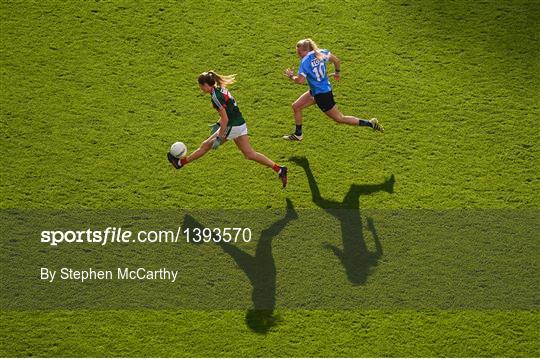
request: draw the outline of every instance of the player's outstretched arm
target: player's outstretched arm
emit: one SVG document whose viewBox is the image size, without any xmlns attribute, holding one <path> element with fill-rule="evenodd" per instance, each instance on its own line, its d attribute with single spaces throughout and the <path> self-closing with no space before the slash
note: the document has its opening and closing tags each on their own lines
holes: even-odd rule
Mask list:
<svg viewBox="0 0 540 359">
<path fill-rule="evenodd" d="M 294 71 L 292 69 L 288 68 L 285 71 L 285 75 L 291 80 L 297 84 L 304 84 L 306 80 L 307 79 L 303 76 L 298 76 L 294 75 Z"/>
<path fill-rule="evenodd" d="M 329 60 L 329 61 L 333 63 L 335 70 L 334 74 L 333 75 L 335 80 L 339 80 L 340 78 L 341 65 L 341 61 L 335 55 L 331 54 L 330 53 Z"/>
</svg>

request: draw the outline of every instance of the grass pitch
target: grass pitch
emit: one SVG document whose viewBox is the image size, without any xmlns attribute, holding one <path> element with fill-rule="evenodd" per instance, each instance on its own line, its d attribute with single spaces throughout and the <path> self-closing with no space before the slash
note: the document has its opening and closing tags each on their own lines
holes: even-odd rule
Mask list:
<svg viewBox="0 0 540 359">
<path fill-rule="evenodd" d="M 275 307 L 271 317 L 251 318 L 252 289 L 241 263 L 218 247 L 205 247 L 208 270 L 223 268 L 221 284 L 237 288 L 241 309 L 130 309 L 80 308 L 34 309 L 30 305 L 17 309 L 4 293 L 1 302 L 0 354 L 6 356 L 538 356 L 538 208 L 540 202 L 538 156 L 539 2 L 339 1 L 320 3 L 260 1 L 186 1 L 162 4 L 151 2 L 35 2 L 1 1 L 0 6 L 0 108 L 3 160 L 1 209 L 105 210 L 110 209 L 230 209 L 283 211 L 287 198 L 299 212 L 298 222 L 274 237 L 273 259 L 276 269 Z M 196 85 L 196 75 L 211 68 L 223 74 L 237 73 L 238 83 L 230 88 L 246 118 L 254 148 L 290 168 L 290 186 L 284 191 L 271 171 L 244 160 L 231 143 L 175 173 L 163 156 L 172 142 L 182 139 L 192 151 L 208 134 L 207 126 L 218 117 Z M 305 139 L 300 143 L 287 143 L 279 138 L 294 129 L 290 105 L 306 88 L 289 83 L 282 70 L 298 64 L 293 44 L 307 36 L 342 59 L 342 80 L 333 88 L 341 112 L 366 118 L 379 117 L 386 133 L 335 125 L 314 107 L 305 111 Z M 358 212 L 359 224 L 369 234 L 368 214 L 373 216 L 383 250 L 376 269 L 355 287 L 347 276 L 347 260 L 338 255 L 350 237 L 327 209 L 337 207 Z M 300 286 L 318 269 L 327 268 L 323 289 L 337 285 L 336 300 L 366 298 L 367 302 L 352 309 L 280 307 L 282 298 L 310 298 L 315 284 Z M 358 189 L 383 183 L 394 175 L 393 193 L 382 190 L 352 198 Z M 485 226 L 450 215 L 457 208 L 488 218 Z M 446 272 L 450 278 L 488 278 L 486 283 L 465 281 L 463 285 L 426 280 L 442 278 Z M 320 232 L 301 210 L 321 211 L 321 222 L 331 226 Z M 3 260 L 3 288 L 23 286 L 25 280 L 15 282 Z M 434 221 L 415 220 L 403 227 L 413 208 Z M 310 233 L 318 245 L 286 242 Z M 2 234 L 2 254 L 7 256 L 11 238 Z M 184 278 L 201 278 L 196 265 Z M 241 249 L 255 256 L 256 241 Z M 376 237 L 366 235 L 366 242 L 373 253 Z M 302 268 L 302 252 L 314 254 Z M 448 302 L 448 291 L 464 301 Z M 292 157 L 308 159 L 309 170 Z M 31 266 L 35 257 L 23 257 Z M 418 292 L 406 290 L 417 284 Z"/>
</svg>

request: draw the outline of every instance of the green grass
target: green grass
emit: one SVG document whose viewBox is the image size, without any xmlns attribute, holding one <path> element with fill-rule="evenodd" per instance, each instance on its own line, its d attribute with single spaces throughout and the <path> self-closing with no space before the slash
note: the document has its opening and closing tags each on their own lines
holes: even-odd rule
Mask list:
<svg viewBox="0 0 540 359">
<path fill-rule="evenodd" d="M 291 154 L 302 154 L 311 159 L 325 193 L 338 200 L 351 183 L 371 183 L 394 173 L 397 179 L 395 197 L 367 199 L 366 206 L 380 208 L 496 208 L 536 207 L 539 202 L 537 157 L 538 119 L 538 6 L 537 2 L 481 3 L 458 2 L 446 5 L 424 1 L 402 6 L 400 2 L 356 2 L 309 6 L 300 4 L 224 2 L 211 6 L 213 16 L 208 15 L 202 2 L 187 2 L 166 6 L 120 2 L 26 3 L 2 2 L 2 109 L 5 194 L 2 207 L 95 208 L 194 207 L 199 208 L 281 206 L 282 197 L 289 196 L 301 207 L 314 206 L 306 194 L 305 177 L 292 167 L 290 190 L 285 193 L 271 183 L 273 174 L 243 160 L 231 143 L 179 174 L 167 167 L 163 153 L 174 140 L 183 140 L 193 150 L 207 135 L 207 125 L 218 117 L 198 88 L 195 76 L 211 67 L 224 74 L 238 73 L 238 83 L 232 89 L 248 121 L 254 147 L 286 165 Z M 341 111 L 363 117 L 378 116 L 388 131 L 382 135 L 335 125 L 314 108 L 306 111 L 306 142 L 290 145 L 278 138 L 293 128 L 290 104 L 305 89 L 287 82 L 281 71 L 288 66 L 297 66 L 298 60 L 293 51 L 296 40 L 312 35 L 322 47 L 328 47 L 343 60 L 343 80 L 334 88 Z M 214 200 L 222 193 L 220 182 L 241 184 L 247 195 L 229 196 L 225 204 Z M 231 16 L 217 20 L 225 12 Z"/>
<path fill-rule="evenodd" d="M 538 317 L 538 208 L 540 203 L 538 154 L 540 4 L 535 1 L 339 1 L 311 4 L 299 1 L 187 1 L 166 3 L 122 1 L 30 2 L 0 1 L 0 132 L 2 137 L 3 167 L 0 177 L 3 232 L 2 237 L 0 356 L 540 356 Z M 225 293 L 231 291 L 241 304 L 226 310 L 189 309 L 185 306 L 139 310 L 62 308 L 37 310 L 25 301 L 36 297 L 10 298 L 20 288 L 37 289 L 30 274 L 20 281 L 13 281 L 13 267 L 29 274 L 55 251 L 35 243 L 16 242 L 12 236 L 28 234 L 26 241 L 35 241 L 36 228 L 56 222 L 34 218 L 19 229 L 6 209 L 186 209 L 190 210 L 232 208 L 257 211 L 252 220 L 259 231 L 274 223 L 257 215 L 284 209 L 288 198 L 301 216 L 276 236 L 273 256 L 277 270 L 276 322 L 261 334 L 244 318 L 251 303 L 250 285 L 240 265 L 216 247 L 200 246 L 198 258 L 183 253 L 194 289 L 197 280 L 216 275 Z M 218 116 L 196 84 L 197 74 L 208 69 L 237 74 L 238 83 L 230 87 L 246 118 L 254 148 L 290 168 L 290 186 L 284 191 L 271 171 L 244 160 L 231 143 L 175 173 L 163 156 L 172 142 L 182 139 L 192 151 L 208 135 L 207 128 Z M 306 89 L 287 82 L 282 69 L 299 64 L 293 48 L 296 41 L 309 36 L 342 59 L 342 80 L 333 87 L 341 111 L 364 118 L 379 117 L 386 133 L 334 125 L 315 107 L 305 111 L 305 141 L 288 144 L 279 137 L 293 129 L 291 103 Z M 385 253 L 364 284 L 354 287 L 346 276 L 347 260 L 341 262 L 324 243 L 340 248 L 358 233 L 344 231 L 327 207 L 350 209 L 363 230 L 361 239 L 373 250 L 374 236 L 369 236 L 367 216 L 373 217 Z M 360 200 L 348 198 L 352 187 L 380 184 L 394 174 L 393 192 L 360 193 Z M 323 301 L 310 309 L 280 306 L 282 299 L 312 298 L 318 288 Z M 343 303 L 348 298 L 366 301 L 352 310 L 328 309 L 330 293 Z M 140 251 L 132 261 L 174 260 L 174 254 L 161 247 L 152 256 Z M 309 161 L 309 172 L 290 158 L 304 155 Z M 253 255 L 258 241 L 241 248 Z M 312 196 L 315 181 L 322 198 Z M 321 282 L 305 281 L 320 274 Z M 321 223 L 307 213 L 321 214 Z"/>
<path fill-rule="evenodd" d="M 537 312 L 517 311 L 422 311 L 279 311 L 279 320 L 274 331 L 264 335 L 245 331 L 243 311 L 141 311 L 89 311 L 13 312 L 3 316 L 4 325 L 13 329 L 2 332 L 2 345 L 10 345 L 6 355 L 15 354 L 23 356 L 94 356 L 155 356 L 162 357 L 183 355 L 188 357 L 235 356 L 257 357 L 262 356 L 320 356 L 347 357 L 363 355 L 370 357 L 400 356 L 443 357 L 476 356 L 525 357 L 538 355 L 538 332 L 533 323 L 539 319 Z M 25 328 L 33 328 L 34 335 L 29 336 Z"/>
</svg>

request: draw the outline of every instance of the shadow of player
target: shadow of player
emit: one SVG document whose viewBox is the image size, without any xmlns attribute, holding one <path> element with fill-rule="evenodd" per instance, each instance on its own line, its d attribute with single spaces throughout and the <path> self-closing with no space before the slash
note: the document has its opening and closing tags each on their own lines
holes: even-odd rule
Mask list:
<svg viewBox="0 0 540 359">
<path fill-rule="evenodd" d="M 274 314 L 276 299 L 276 267 L 272 252 L 272 241 L 286 226 L 291 220 L 299 218 L 291 202 L 288 198 L 285 216 L 276 221 L 269 227 L 262 231 L 256 247 L 255 254 L 251 255 L 229 243 L 221 242 L 217 243 L 222 249 L 226 253 L 231 257 L 247 276 L 252 286 L 252 297 L 253 307 L 247 311 L 245 319 L 247 325 L 252 331 L 263 334 L 268 332 L 271 327 L 275 325 L 278 319 Z M 184 223 L 191 227 L 195 227 L 204 228 L 204 226 L 189 216 L 186 216 Z"/>
<path fill-rule="evenodd" d="M 370 185 L 360 185 L 352 184 L 342 202 L 327 200 L 322 197 L 310 167 L 308 159 L 304 157 L 293 157 L 289 159 L 303 168 L 306 173 L 312 195 L 312 199 L 315 204 L 339 220 L 341 227 L 342 248 L 329 244 L 322 245 L 323 247 L 331 250 L 341 263 L 345 270 L 349 282 L 354 285 L 360 285 L 365 284 L 367 278 L 383 254 L 383 249 L 372 218 L 367 218 L 367 227 L 372 234 L 375 242 L 375 251 L 369 251 L 366 244 L 362 227 L 362 220 L 360 210 L 360 196 L 367 195 L 380 191 L 392 193 L 395 180 L 394 174 L 382 184 Z"/>
</svg>

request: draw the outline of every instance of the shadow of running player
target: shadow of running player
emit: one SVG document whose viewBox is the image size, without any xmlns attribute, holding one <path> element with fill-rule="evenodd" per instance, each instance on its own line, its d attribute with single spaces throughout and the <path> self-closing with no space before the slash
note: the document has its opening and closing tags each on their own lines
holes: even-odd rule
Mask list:
<svg viewBox="0 0 540 359">
<path fill-rule="evenodd" d="M 255 332 L 265 334 L 276 324 L 278 318 L 274 314 L 276 299 L 276 267 L 272 252 L 272 241 L 286 226 L 291 220 L 299 218 L 291 202 L 288 198 L 285 216 L 276 221 L 269 227 L 262 231 L 256 247 L 255 254 L 251 255 L 229 243 L 221 242 L 217 242 L 223 251 L 231 257 L 247 276 L 252 286 L 252 297 L 253 307 L 247 311 L 245 320 L 248 327 Z M 184 220 L 184 225 L 191 227 L 196 227 L 203 228 L 205 227 L 191 217 Z"/>
<path fill-rule="evenodd" d="M 313 202 L 340 221 L 341 229 L 342 249 L 328 243 L 323 246 L 331 251 L 339 259 L 346 272 L 349 282 L 354 285 L 361 285 L 365 283 L 373 268 L 377 265 L 380 258 L 383 254 L 383 249 L 372 219 L 367 217 L 367 226 L 373 236 L 375 243 L 375 251 L 369 251 L 366 244 L 362 227 L 362 220 L 360 210 L 360 196 L 367 195 L 380 191 L 385 191 L 392 194 L 395 181 L 394 175 L 381 184 L 371 185 L 359 185 L 353 184 L 341 202 L 327 200 L 322 197 L 310 167 L 308 159 L 304 157 L 293 157 L 289 159 L 302 167 L 306 173 L 312 195 Z"/>
</svg>

